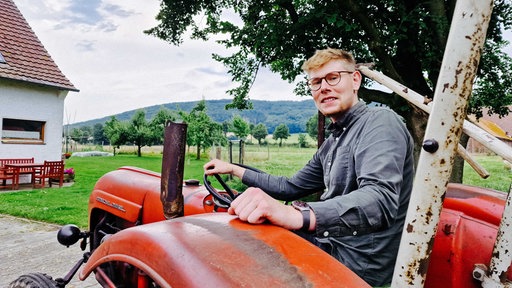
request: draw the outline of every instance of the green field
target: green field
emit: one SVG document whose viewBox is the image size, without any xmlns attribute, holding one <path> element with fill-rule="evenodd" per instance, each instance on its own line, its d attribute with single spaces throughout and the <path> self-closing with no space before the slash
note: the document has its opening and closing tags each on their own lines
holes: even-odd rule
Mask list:
<svg viewBox="0 0 512 288">
<path fill-rule="evenodd" d="M 123 154 L 112 157 L 72 157 L 66 160 L 66 168 L 73 167 L 76 172 L 75 181 L 72 186 L 55 189 L 42 189 L 0 193 L 0 214 L 6 214 L 53 223 L 62 224 L 72 223 L 82 227 L 87 227 L 87 208 L 89 195 L 98 179 L 106 173 L 122 166 L 134 166 L 158 172 L 161 172 L 161 152 L 152 152 L 139 157 L 129 154 Z M 299 148 L 295 145 L 280 147 L 273 145 L 266 146 L 246 145 L 243 163 L 277 175 L 291 176 L 307 162 L 315 152 L 316 148 Z M 464 173 L 464 183 L 493 189 L 501 191 L 508 191 L 511 183 L 512 173 L 506 169 L 499 156 L 476 156 L 476 160 L 490 172 L 491 176 L 486 179 L 481 179 L 467 164 Z M 210 154 L 203 154 L 201 160 L 196 160 L 194 154 L 188 154 L 185 163 L 184 179 L 202 179 L 203 171 L 202 167 L 208 160 Z M 238 148 L 234 147 L 232 156 L 236 163 L 238 159 Z M 221 159 L 228 160 L 228 152 L 225 148 L 221 154 Z"/>
</svg>

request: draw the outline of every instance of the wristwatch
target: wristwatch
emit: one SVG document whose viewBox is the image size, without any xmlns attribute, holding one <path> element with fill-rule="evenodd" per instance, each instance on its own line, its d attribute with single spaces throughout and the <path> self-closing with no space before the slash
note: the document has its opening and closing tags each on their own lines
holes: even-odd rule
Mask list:
<svg viewBox="0 0 512 288">
<path fill-rule="evenodd" d="M 310 224 L 310 212 L 311 208 L 310 207 L 306 202 L 300 201 L 296 200 L 298 201 L 294 201 L 291 203 L 292 207 L 301 212 L 303 217 L 303 225 L 301 229 L 299 230 L 306 232 L 310 231 L 309 230 Z"/>
</svg>

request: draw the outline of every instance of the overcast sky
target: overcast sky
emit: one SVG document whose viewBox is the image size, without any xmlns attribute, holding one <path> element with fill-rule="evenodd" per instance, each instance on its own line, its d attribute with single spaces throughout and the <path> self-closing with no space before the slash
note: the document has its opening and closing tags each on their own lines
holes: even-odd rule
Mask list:
<svg viewBox="0 0 512 288">
<path fill-rule="evenodd" d="M 64 74 L 81 92 L 70 92 L 65 101 L 64 124 L 79 122 L 111 115 L 130 110 L 163 103 L 232 98 L 224 91 L 237 86 L 232 81 L 225 67 L 211 58 L 212 52 L 228 56 L 226 49 L 214 43 L 186 40 L 179 48 L 155 37 L 144 34 L 143 30 L 151 28 L 157 24 L 155 17 L 159 10 L 159 0 L 89 0 L 83 1 L 61 0 L 14 0 L 16 4 L 56 63 Z M 306 100 L 293 94 L 294 85 L 283 80 L 276 74 L 263 70 L 259 75 L 250 95 L 251 99 L 266 100 Z"/>
<path fill-rule="evenodd" d="M 211 54 L 216 53 L 226 56 L 230 55 L 225 48 L 212 42 L 194 41 L 186 39 L 179 48 L 142 32 L 157 25 L 155 18 L 159 10 L 159 0 L 85 0 L 81 1 L 67 0 L 13 0 L 63 73 L 81 92 L 69 92 L 65 102 L 64 124 L 68 124 L 94 119 L 148 106 L 176 102 L 232 98 L 224 92 L 235 86 L 223 65 L 211 59 Z M 265 70 L 261 70 L 250 94 L 250 98 L 256 100 L 306 100 L 293 94 L 294 85 L 280 79 L 278 75 Z M 507 33 L 507 38 L 512 39 L 511 33 Z M 512 54 L 512 49 L 507 50 Z"/>
</svg>

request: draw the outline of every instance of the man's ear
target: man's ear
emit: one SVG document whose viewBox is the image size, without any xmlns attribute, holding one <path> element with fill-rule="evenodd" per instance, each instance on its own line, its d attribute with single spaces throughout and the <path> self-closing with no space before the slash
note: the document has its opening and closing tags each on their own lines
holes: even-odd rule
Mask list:
<svg viewBox="0 0 512 288">
<path fill-rule="evenodd" d="M 357 70 L 353 73 L 352 78 L 353 76 L 353 90 L 357 91 L 360 88 L 362 80 L 362 76 L 360 72 Z"/>
</svg>

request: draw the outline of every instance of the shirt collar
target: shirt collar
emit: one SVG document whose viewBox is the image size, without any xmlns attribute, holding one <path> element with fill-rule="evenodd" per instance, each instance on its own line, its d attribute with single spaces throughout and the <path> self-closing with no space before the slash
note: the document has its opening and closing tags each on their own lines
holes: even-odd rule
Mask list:
<svg viewBox="0 0 512 288">
<path fill-rule="evenodd" d="M 360 101 L 353 106 L 345 113 L 342 116 L 338 121 L 331 123 L 327 126 L 327 128 L 335 138 L 339 137 L 345 130 L 353 120 L 357 118 L 362 110 L 365 109 L 366 106 L 364 102 Z"/>
</svg>

